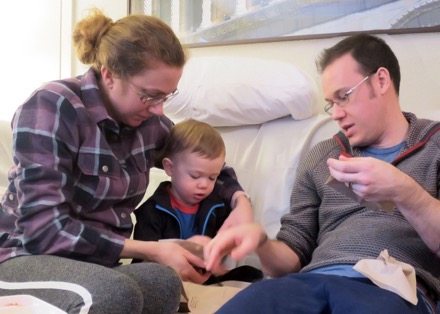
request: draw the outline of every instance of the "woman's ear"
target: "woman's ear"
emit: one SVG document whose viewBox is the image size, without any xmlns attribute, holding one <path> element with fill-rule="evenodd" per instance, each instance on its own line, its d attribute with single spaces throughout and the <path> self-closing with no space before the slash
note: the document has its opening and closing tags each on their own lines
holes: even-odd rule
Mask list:
<svg viewBox="0 0 440 314">
<path fill-rule="evenodd" d="M 163 168 L 166 174 L 171 177 L 173 173 L 173 162 L 168 158 L 164 158 L 162 161 Z"/>
<path fill-rule="evenodd" d="M 102 81 L 109 89 L 112 89 L 114 81 L 113 78 L 113 74 L 107 67 L 103 66 L 101 66 L 101 69 L 100 69 Z"/>
</svg>

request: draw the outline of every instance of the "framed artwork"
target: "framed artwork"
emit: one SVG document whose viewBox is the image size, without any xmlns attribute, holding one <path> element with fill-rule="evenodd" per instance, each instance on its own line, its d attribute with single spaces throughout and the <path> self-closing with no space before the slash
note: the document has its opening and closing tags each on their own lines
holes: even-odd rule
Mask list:
<svg viewBox="0 0 440 314">
<path fill-rule="evenodd" d="M 329 37 L 346 33 L 365 31 L 378 33 L 440 32 L 440 0 L 130 0 L 130 13 L 139 13 L 157 16 L 170 25 L 178 36 L 183 44 L 191 46 L 210 45 L 221 45 L 252 42 L 279 41 L 296 39 Z"/>
</svg>

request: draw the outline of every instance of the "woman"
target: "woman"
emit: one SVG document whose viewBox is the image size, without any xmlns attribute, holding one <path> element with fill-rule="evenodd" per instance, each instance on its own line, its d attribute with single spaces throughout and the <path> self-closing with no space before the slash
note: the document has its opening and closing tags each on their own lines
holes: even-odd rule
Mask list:
<svg viewBox="0 0 440 314">
<path fill-rule="evenodd" d="M 163 103 L 178 93 L 177 87 L 185 61 L 184 50 L 172 30 L 158 19 L 148 16 L 127 16 L 114 23 L 100 11 L 95 10 L 75 26 L 73 40 L 80 62 L 93 65 L 83 76 L 47 83 L 37 90 L 16 112 L 12 123 L 14 136 L 14 166 L 9 174 L 10 184 L 3 198 L 0 209 L 0 295 L 31 294 L 59 307 L 69 313 L 163 313 L 174 313 L 178 306 L 181 289 L 180 279 L 202 283 L 210 274 L 199 274 L 194 268 L 204 267 L 203 261 L 176 244 L 130 240 L 132 225 L 130 215 L 142 199 L 147 187 L 155 150 L 161 147 L 172 123 L 163 113 Z M 229 200 L 239 202 L 237 209 L 228 222 L 229 226 L 251 218 L 250 204 L 236 181 L 225 176 Z M 153 262 L 120 266 L 119 258 L 135 258 Z"/>
</svg>

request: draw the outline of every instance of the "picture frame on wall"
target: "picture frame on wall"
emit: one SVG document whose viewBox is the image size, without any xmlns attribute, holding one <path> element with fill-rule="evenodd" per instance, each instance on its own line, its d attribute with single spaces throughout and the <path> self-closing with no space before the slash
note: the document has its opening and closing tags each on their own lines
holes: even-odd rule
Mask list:
<svg viewBox="0 0 440 314">
<path fill-rule="evenodd" d="M 255 42 L 282 41 L 286 40 L 310 38 L 322 38 L 354 32 L 367 31 L 374 33 L 387 33 L 436 32 L 440 31 L 440 0 L 287 0 L 130 0 L 130 13 L 153 15 L 159 17 L 171 26 L 178 36 L 183 44 L 191 46 L 212 45 L 222 45 Z"/>
</svg>

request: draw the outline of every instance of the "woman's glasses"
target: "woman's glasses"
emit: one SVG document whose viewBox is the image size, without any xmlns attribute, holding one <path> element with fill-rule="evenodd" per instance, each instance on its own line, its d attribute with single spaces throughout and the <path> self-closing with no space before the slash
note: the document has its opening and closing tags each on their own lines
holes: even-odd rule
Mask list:
<svg viewBox="0 0 440 314">
<path fill-rule="evenodd" d="M 154 106 L 158 105 L 169 100 L 174 97 L 179 93 L 179 90 L 177 89 L 173 92 L 167 95 L 154 96 L 154 97 L 149 95 L 145 92 L 143 91 L 130 81 L 129 82 L 133 88 L 137 93 L 139 98 L 143 104 L 147 104 L 148 103 Z"/>
</svg>

